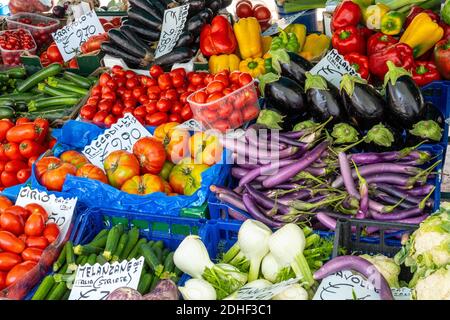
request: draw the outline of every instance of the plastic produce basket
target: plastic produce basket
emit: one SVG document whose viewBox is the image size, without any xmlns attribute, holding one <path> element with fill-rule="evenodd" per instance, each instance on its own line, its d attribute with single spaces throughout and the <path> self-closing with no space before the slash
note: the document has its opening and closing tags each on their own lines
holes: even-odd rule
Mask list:
<svg viewBox="0 0 450 320">
<path fill-rule="evenodd" d="M 8 29 L 15 29 L 22 28 L 27 29 L 31 32 L 39 50 L 39 49 L 53 41 L 51 34 L 56 31 L 59 27 L 59 20 L 33 13 L 28 13 L 22 12 L 13 15 L 6 18 Z M 20 22 L 21 19 L 27 19 L 31 20 L 31 24 Z M 45 26 L 37 26 L 37 24 L 41 24 L 45 24 Z"/>
<path fill-rule="evenodd" d="M 158 241 L 160 240 L 164 242 L 164 246 L 174 251 L 185 237 L 187 235 L 192 234 L 199 235 L 207 247 L 210 256 L 215 256 L 215 235 L 213 225 L 210 226 L 205 219 L 197 219 L 151 215 L 126 211 L 96 208 L 90 208 L 81 215 L 77 217 L 70 239 L 75 245 L 89 243 L 103 228 L 110 228 L 116 224 L 123 223 L 127 229 L 136 226 L 140 228 L 140 237 L 144 237 L 150 240 Z M 37 285 L 28 294 L 25 299 L 28 300 L 32 298 L 39 285 Z"/>
<path fill-rule="evenodd" d="M 0 48 L 2 60 L 4 65 L 13 66 L 21 64 L 20 56 L 25 52 L 27 52 L 33 55 L 36 53 L 37 47 L 35 42 L 33 38 L 32 37 L 33 41 L 34 47 L 31 49 L 8 50 L 1 47 Z M 30 31 L 26 29 L 23 29 L 24 31 L 30 35 L 31 35 Z M 9 31 L 1 31 L 0 34 L 1 35 Z"/>
</svg>

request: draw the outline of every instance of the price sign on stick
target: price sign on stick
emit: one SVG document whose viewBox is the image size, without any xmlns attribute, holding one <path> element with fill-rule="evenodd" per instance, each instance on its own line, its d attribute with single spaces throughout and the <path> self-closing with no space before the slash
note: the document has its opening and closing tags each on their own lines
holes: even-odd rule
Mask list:
<svg viewBox="0 0 450 320">
<path fill-rule="evenodd" d="M 83 149 L 82 153 L 86 156 L 91 163 L 103 169 L 103 164 L 106 157 L 112 152 L 118 150 L 132 151 L 133 146 L 135 142 L 144 137 L 150 137 L 152 136 L 144 126 L 130 113 L 126 113 L 123 118 L 120 119 L 102 134 L 100 135 Z"/>
<path fill-rule="evenodd" d="M 105 32 L 95 12 L 91 11 L 84 15 L 83 15 L 72 23 L 51 34 L 65 62 L 68 61 L 80 53 L 80 49 L 82 44 L 87 41 L 90 37 L 101 34 Z"/>
<path fill-rule="evenodd" d="M 155 51 L 155 58 L 162 56 L 171 52 L 175 46 L 183 30 L 188 16 L 189 4 L 187 4 L 171 9 L 165 10 L 163 22 L 159 41 L 157 47 Z"/>
<path fill-rule="evenodd" d="M 277 283 L 263 288 L 259 288 L 243 287 L 238 290 L 236 299 L 240 300 L 270 300 L 274 296 L 282 292 L 292 285 L 299 282 L 300 278 L 295 278 Z"/>
<path fill-rule="evenodd" d="M 27 187 L 22 187 L 17 198 L 16 204 L 23 207 L 31 203 L 35 203 L 40 205 L 48 212 L 48 221 L 56 223 L 60 229 L 61 235 L 65 235 L 69 228 L 76 205 L 77 201 L 77 198 L 67 198 L 57 197 L 53 194 L 49 194 Z"/>
<path fill-rule="evenodd" d="M 107 263 L 101 265 L 97 263 L 92 266 L 88 264 L 82 266 L 78 266 L 74 282 L 69 298 L 69 300 L 105 300 L 110 293 L 116 289 L 123 287 L 128 287 L 133 289 L 137 289 L 142 270 L 144 263 L 144 257 L 140 257 L 137 261 L 135 258 L 129 261 L 125 260 L 121 262 Z"/>
<path fill-rule="evenodd" d="M 306 11 L 302 11 L 296 14 L 290 15 L 277 21 L 277 22 L 273 24 L 261 34 L 264 36 L 271 36 L 279 32 L 279 28 L 284 29 L 289 25 L 293 23 L 296 19 L 302 16 L 306 13 Z"/>
</svg>

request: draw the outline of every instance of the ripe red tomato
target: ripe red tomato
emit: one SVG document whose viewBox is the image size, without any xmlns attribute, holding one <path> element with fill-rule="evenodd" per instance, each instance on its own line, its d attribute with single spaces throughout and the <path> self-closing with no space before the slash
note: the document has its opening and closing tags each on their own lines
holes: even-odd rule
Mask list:
<svg viewBox="0 0 450 320">
<path fill-rule="evenodd" d="M 133 114 L 135 116 L 141 117 L 145 117 L 146 113 L 147 113 L 146 110 L 145 106 L 139 106 L 134 109 Z"/>
<path fill-rule="evenodd" d="M 194 73 L 189 81 L 191 85 L 197 86 L 203 84 L 203 81 L 204 77 L 199 73 Z"/>
<path fill-rule="evenodd" d="M 217 74 L 215 75 L 213 80 L 216 81 L 222 82 L 224 84 L 225 88 L 229 86 L 230 84 L 230 82 L 229 77 L 224 74 Z"/>
<path fill-rule="evenodd" d="M 172 83 L 175 88 L 179 88 L 184 86 L 185 84 L 185 77 L 178 73 L 174 73 L 176 74 L 171 74 Z"/>
<path fill-rule="evenodd" d="M 165 74 L 161 74 L 158 78 L 158 85 L 161 90 L 167 90 L 173 87 L 172 79 L 169 74 L 163 73 Z"/>
<path fill-rule="evenodd" d="M 92 120 L 94 116 L 97 111 L 97 107 L 92 105 L 84 105 L 80 110 L 80 116 L 84 119 L 88 120 Z"/>
<path fill-rule="evenodd" d="M 252 5 L 247 2 L 240 2 L 236 7 L 236 14 L 239 18 L 243 18 L 252 17 L 253 15 L 253 10 Z"/>
<path fill-rule="evenodd" d="M 170 110 L 171 113 L 179 113 L 177 114 L 181 113 L 181 112 L 183 105 L 181 102 L 177 101 L 172 103 L 172 106 Z"/>
<path fill-rule="evenodd" d="M 30 215 L 35 214 L 40 214 L 43 218 L 45 223 L 48 219 L 48 214 L 46 210 L 40 205 L 35 203 L 30 203 L 25 206 L 25 209 L 29 211 L 30 213 Z"/>
<path fill-rule="evenodd" d="M 180 123 L 184 121 L 183 120 L 180 114 L 178 113 L 172 113 L 170 114 L 169 115 L 168 121 L 169 120 L 171 122 L 176 122 Z"/>
<path fill-rule="evenodd" d="M 45 222 L 43 216 L 40 214 L 33 213 L 35 214 L 31 214 L 25 223 L 24 232 L 27 236 L 41 236 L 45 227 Z"/>
<path fill-rule="evenodd" d="M 156 100 L 151 100 L 146 103 L 145 102 L 146 113 L 148 114 L 152 114 L 156 112 L 157 112 L 157 106 L 156 108 L 157 102 Z"/>
<path fill-rule="evenodd" d="M 111 114 L 109 114 L 109 115 L 105 117 L 104 122 L 105 126 L 109 128 L 110 127 L 117 122 L 117 120 L 115 116 Z"/>
<path fill-rule="evenodd" d="M 4 210 L 5 213 L 10 213 L 21 216 L 24 222 L 27 220 L 30 214 L 29 211 L 24 208 L 20 206 L 19 206 L 14 205 L 9 207 Z"/>
<path fill-rule="evenodd" d="M 56 44 L 51 44 L 53 45 L 50 45 L 46 52 L 47 52 L 47 57 L 50 62 L 58 62 L 62 63 L 63 61 L 62 55 L 61 54 Z"/>
<path fill-rule="evenodd" d="M 150 100 L 156 100 L 160 98 L 161 90 L 159 87 L 160 86 L 154 85 L 156 86 L 152 86 L 147 89 L 147 95 Z"/>
<path fill-rule="evenodd" d="M 25 249 L 25 243 L 21 240 L 16 237 L 13 233 L 6 231 L 0 231 L 0 249 L 2 249 L 2 251 L 6 251 L 19 254 Z"/>
<path fill-rule="evenodd" d="M 138 158 L 134 155 L 128 152 L 122 150 L 118 150 L 113 152 L 108 155 L 104 161 L 104 168 L 109 182 L 113 187 L 120 188 L 123 184 L 127 180 L 139 174 L 140 170 Z"/>
<path fill-rule="evenodd" d="M 107 184 L 108 180 L 104 172 L 98 167 L 92 164 L 88 163 L 80 167 L 77 171 L 76 176 L 81 177 L 87 178 L 100 181 Z M 44 230 L 44 234 L 45 236 L 45 232 Z"/>
<path fill-rule="evenodd" d="M 216 92 L 211 94 L 210 94 L 207 99 L 206 101 L 207 103 L 215 101 L 222 98 L 223 96 L 224 98 L 224 94 L 221 92 Z"/>
<path fill-rule="evenodd" d="M 112 70 L 111 68 L 113 74 L 117 76 L 124 76 L 125 71 L 122 66 L 118 65 L 116 65 L 112 67 Z"/>
<path fill-rule="evenodd" d="M 15 253 L 9 252 L 0 252 L 0 271 L 5 272 L 6 270 L 6 272 L 13 268 L 16 265 L 23 261 L 22 260 L 21 256 Z"/>
<path fill-rule="evenodd" d="M 91 90 L 91 97 L 94 96 L 101 96 L 102 87 L 99 85 L 95 85 Z"/>
<path fill-rule="evenodd" d="M 137 87 L 132 90 L 132 94 L 135 99 L 137 99 L 144 94 L 145 94 L 145 89 L 142 87 Z"/>
<path fill-rule="evenodd" d="M 32 156 L 34 157 L 30 157 L 28 160 L 28 167 L 31 168 L 33 164 L 34 164 L 38 157 L 39 156 Z"/>
<path fill-rule="evenodd" d="M 116 116 L 121 116 L 123 111 L 123 106 L 121 102 L 117 102 L 113 105 L 111 113 Z"/>
<path fill-rule="evenodd" d="M 239 86 L 242 87 L 253 81 L 253 79 L 251 75 L 247 73 L 244 72 L 239 75 Z"/>
<path fill-rule="evenodd" d="M 19 184 L 19 181 L 17 180 L 16 173 L 12 172 L 3 171 L 0 176 L 0 180 L 3 186 L 6 187 L 10 187 Z"/>
<path fill-rule="evenodd" d="M 161 66 L 157 65 L 153 65 L 150 69 L 149 71 L 152 78 L 153 77 L 154 79 L 158 79 L 158 77 L 164 73 L 164 71 Z"/>
<path fill-rule="evenodd" d="M 187 98 L 190 94 L 187 92 L 183 92 L 185 93 L 180 94 L 179 99 L 179 101 L 183 104 L 187 102 Z"/>
<path fill-rule="evenodd" d="M 24 222 L 23 218 L 19 215 L 14 214 L 10 212 L 6 212 L 0 215 L 0 226 L 2 230 L 8 231 L 12 233 L 17 236 L 18 236 L 23 233 L 24 227 Z"/>
<path fill-rule="evenodd" d="M 29 168 L 25 168 L 27 169 L 22 169 L 18 171 L 17 170 L 16 177 L 19 183 L 24 183 L 30 178 L 31 174 L 31 169 Z"/>
<path fill-rule="evenodd" d="M 6 135 L 9 129 L 12 129 L 10 128 L 14 127 L 14 123 L 6 119 L 2 119 L 1 121 L 0 119 L 0 142 L 5 140 Z"/>
<path fill-rule="evenodd" d="M 29 272 L 38 264 L 34 261 L 25 261 L 13 267 L 8 273 L 6 279 L 6 286 L 9 286 L 13 284 L 17 281 L 24 277 L 28 272 Z"/>
<path fill-rule="evenodd" d="M 15 173 L 19 170 L 28 168 L 28 164 L 21 160 L 10 160 L 12 161 L 8 161 L 5 165 L 4 171 L 9 172 Z"/>
<path fill-rule="evenodd" d="M 156 105 L 157 110 L 161 112 L 165 112 L 165 113 L 169 111 L 172 105 L 171 101 L 167 99 L 159 99 Z"/>
<path fill-rule="evenodd" d="M 98 110 L 101 111 L 105 111 L 109 113 L 111 110 L 113 105 L 113 101 L 115 100 L 106 99 L 102 99 L 99 103 L 98 106 Z"/>
<path fill-rule="evenodd" d="M 206 93 L 210 95 L 214 94 L 215 93 L 221 93 L 226 87 L 224 83 L 220 81 L 212 81 L 207 85 L 206 89 Z"/>
<path fill-rule="evenodd" d="M 125 78 L 128 79 L 134 78 L 136 77 L 136 73 L 135 72 L 131 70 L 127 70 L 125 73 Z"/>
<path fill-rule="evenodd" d="M 61 191 L 66 177 L 68 174 L 75 175 L 76 173 L 76 167 L 69 163 L 63 162 L 59 159 L 55 157 L 44 157 L 36 162 L 35 166 L 36 168 L 36 174 L 38 179 L 47 189 L 55 191 Z"/>
<path fill-rule="evenodd" d="M 89 97 L 86 103 L 88 105 L 90 105 L 97 106 L 99 101 L 100 101 L 100 97 L 98 96 L 93 96 Z"/>
<path fill-rule="evenodd" d="M 181 113 L 181 115 L 184 121 L 191 119 L 193 117 L 193 113 L 191 109 L 189 104 L 185 104 L 182 108 Z"/>
<path fill-rule="evenodd" d="M 208 96 L 205 91 L 197 91 L 199 92 L 195 92 L 192 97 L 192 100 L 197 103 L 202 104 L 206 103 Z"/>
<path fill-rule="evenodd" d="M 129 99 L 133 98 L 132 91 L 133 90 L 129 90 L 128 89 L 124 90 L 124 91 L 122 95 L 122 99 Z"/>
<path fill-rule="evenodd" d="M 253 15 L 258 21 L 267 22 L 271 17 L 271 13 L 269 9 L 266 6 L 262 5 L 256 5 L 253 9 Z"/>
<path fill-rule="evenodd" d="M 145 94 L 142 95 L 138 97 L 140 98 L 137 99 L 140 104 L 145 104 L 148 100 L 149 102 L 149 99 L 147 95 Z"/>
<path fill-rule="evenodd" d="M 252 120 L 258 116 L 259 112 L 259 110 L 256 105 L 247 105 L 246 107 L 242 108 L 242 114 L 244 122 L 246 122 Z"/>
<path fill-rule="evenodd" d="M 43 236 L 47 239 L 49 243 L 53 243 L 58 237 L 60 233 L 59 227 L 54 223 L 47 223 L 47 224 L 43 232 Z M 106 176 L 101 169 L 98 168 L 102 173 L 106 181 L 105 183 L 107 183 L 107 180 Z"/>
<path fill-rule="evenodd" d="M 202 111 L 202 115 L 205 120 L 210 123 L 213 123 L 217 118 L 218 120 L 218 114 L 214 111 L 209 109 L 205 109 Z"/>
<path fill-rule="evenodd" d="M 181 75 L 184 79 L 187 76 L 186 71 L 184 68 L 176 68 L 172 70 L 171 71 L 170 73 L 172 77 L 174 75 L 176 74 Z"/>
<path fill-rule="evenodd" d="M 218 130 L 222 132 L 226 132 L 229 128 L 230 130 L 230 123 L 228 121 L 221 119 L 220 119 L 215 122 L 214 121 L 213 127 Z"/>
<path fill-rule="evenodd" d="M 129 99 L 125 99 L 123 102 L 125 108 L 135 108 L 137 104 L 137 103 L 136 99 L 132 98 L 127 98 Z"/>
<path fill-rule="evenodd" d="M 225 119 L 226 119 L 230 116 L 233 111 L 233 108 L 231 104 L 225 103 L 219 109 L 218 107 L 218 111 L 217 111 L 220 118 Z"/>
<path fill-rule="evenodd" d="M 49 245 L 49 242 L 45 236 L 30 236 L 29 238 L 28 236 L 25 242 L 27 247 L 30 247 L 44 249 Z"/>
<path fill-rule="evenodd" d="M 24 261 L 30 261 L 39 262 L 41 256 L 43 252 L 43 249 L 37 248 L 26 248 L 22 253 L 21 255 Z"/>
<path fill-rule="evenodd" d="M 229 78 L 230 82 L 233 84 L 239 84 L 239 77 L 241 73 L 240 71 L 234 71 L 230 73 Z"/>
<path fill-rule="evenodd" d="M 165 98 L 172 101 L 178 101 L 178 94 L 176 90 L 174 89 L 170 89 L 165 91 L 164 98 Z"/>
<path fill-rule="evenodd" d="M 116 90 L 118 87 L 117 83 L 114 79 L 110 79 L 110 80 L 106 82 L 105 86 L 111 89 L 112 90 Z"/>
<path fill-rule="evenodd" d="M 160 141 L 155 138 L 151 137 L 146 137 L 139 140 L 134 144 L 133 149 L 133 153 L 139 160 L 140 166 L 144 173 L 148 173 L 155 174 L 159 174 L 163 166 L 166 159 L 166 153 L 163 145 Z"/>
<path fill-rule="evenodd" d="M 13 204 L 8 198 L 4 196 L 0 196 L 0 215 L 8 208 L 14 205 Z"/>
<path fill-rule="evenodd" d="M 99 85 L 102 87 L 106 86 L 107 83 L 110 79 L 111 81 L 111 76 L 106 72 L 104 72 L 104 74 L 103 72 L 99 78 Z"/>
<path fill-rule="evenodd" d="M 130 90 L 131 90 L 139 86 L 138 78 L 137 80 L 134 76 L 133 78 L 130 78 L 126 80 L 125 87 Z"/>
<path fill-rule="evenodd" d="M 105 92 L 107 93 L 102 93 L 102 100 L 108 100 L 115 101 L 116 99 L 116 94 L 113 92 Z M 111 88 L 110 90 L 112 90 Z"/>
<path fill-rule="evenodd" d="M 147 125 L 153 126 L 157 126 L 164 123 L 168 122 L 168 117 L 167 113 L 161 112 L 157 112 L 147 117 L 146 116 L 146 121 Z"/>
<path fill-rule="evenodd" d="M 106 111 L 98 111 L 94 116 L 92 119 L 92 122 L 97 125 L 99 125 L 103 124 L 105 119 L 108 115 L 108 112 Z"/>
</svg>

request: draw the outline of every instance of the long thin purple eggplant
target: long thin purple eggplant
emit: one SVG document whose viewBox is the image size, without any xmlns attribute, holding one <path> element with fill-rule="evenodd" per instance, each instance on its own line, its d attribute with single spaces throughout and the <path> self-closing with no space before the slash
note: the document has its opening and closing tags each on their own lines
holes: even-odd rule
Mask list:
<svg viewBox="0 0 450 320">
<path fill-rule="evenodd" d="M 369 189 L 367 181 L 362 177 L 358 169 L 355 164 L 355 168 L 357 176 L 359 180 L 359 189 L 360 199 L 358 211 L 356 217 L 356 218 L 360 219 L 364 219 L 368 217 L 369 213 Z"/>
<path fill-rule="evenodd" d="M 269 165 L 261 166 L 248 172 L 245 176 L 243 176 L 239 182 L 239 186 L 242 186 L 250 182 L 260 176 L 265 175 L 270 175 L 277 174 L 279 169 L 280 168 L 291 164 L 297 162 L 294 160 L 281 160 L 270 164 Z"/>
<path fill-rule="evenodd" d="M 348 161 L 347 156 L 345 153 L 341 152 L 338 156 L 339 164 L 341 172 L 341 176 L 343 184 L 348 194 L 355 198 L 359 200 L 360 198 L 359 192 L 357 190 L 354 183 L 354 179 L 352 177 L 351 173 L 351 169 Z"/>
<path fill-rule="evenodd" d="M 416 204 L 420 203 L 422 199 L 413 196 L 408 193 L 407 191 L 399 189 L 391 185 L 382 183 L 374 183 L 376 184 L 371 184 L 371 187 L 373 187 L 378 190 L 380 190 L 388 194 L 398 198 L 403 198 L 405 202 L 410 202 L 408 203 Z"/>
<path fill-rule="evenodd" d="M 279 134 L 278 139 L 281 143 L 285 143 L 285 144 L 298 147 L 304 150 L 307 146 L 307 144 L 291 139 L 281 135 L 280 136 Z"/>
<path fill-rule="evenodd" d="M 418 216 L 416 217 L 403 219 L 395 221 L 395 222 L 399 223 L 412 224 L 419 224 L 429 216 L 430 215 L 425 214 L 424 215 Z M 369 235 L 379 231 L 379 228 L 375 227 L 369 227 L 367 228 L 366 229 L 366 233 Z M 390 232 L 398 231 L 398 229 L 396 230 L 386 230 Z"/>
<path fill-rule="evenodd" d="M 427 162 L 431 159 L 431 154 L 425 151 L 413 150 L 408 152 L 402 151 L 393 151 L 378 153 L 360 153 L 349 155 L 349 160 L 353 160 L 357 165 L 365 165 L 378 163 L 382 162 L 405 161 L 409 161 L 416 160 L 418 164 L 423 164 Z"/>
<path fill-rule="evenodd" d="M 408 190 L 406 190 L 407 194 L 414 197 L 418 197 L 425 196 L 430 193 L 434 186 L 430 184 L 425 184 L 425 185 Z"/>
<path fill-rule="evenodd" d="M 237 167 L 233 167 L 231 170 L 231 172 L 232 176 L 238 179 L 240 179 L 246 175 L 250 171 L 242 168 Z"/>
<path fill-rule="evenodd" d="M 370 211 L 370 215 L 371 215 L 373 219 L 377 220 L 392 221 L 396 221 L 421 215 L 423 212 L 423 210 L 417 207 L 416 207 L 408 209 L 399 211 L 398 211 L 391 213 L 382 214 L 374 211 Z"/>
<path fill-rule="evenodd" d="M 288 206 L 290 205 L 292 201 L 299 200 L 305 200 L 311 197 L 311 191 L 309 190 L 301 190 L 299 191 L 293 192 L 283 196 L 277 198 L 277 202 Z"/>
<path fill-rule="evenodd" d="M 375 190 L 371 192 L 371 196 L 375 198 L 377 200 L 390 205 L 398 205 L 399 208 L 405 209 L 409 209 L 416 205 L 409 203 L 404 202 L 399 202 L 400 199 L 394 197 L 383 192 L 378 190 Z"/>
<path fill-rule="evenodd" d="M 303 170 L 309 166 L 320 157 L 323 151 L 328 147 L 329 143 L 328 141 L 324 141 L 317 146 L 312 150 L 307 152 L 299 161 L 290 165 L 281 168 L 278 174 L 270 177 L 263 182 L 263 186 L 267 188 L 275 187 L 276 186 L 287 181 Z"/>
<path fill-rule="evenodd" d="M 228 209 L 228 213 L 229 217 L 235 220 L 242 221 L 244 221 L 248 219 L 248 217 L 241 213 L 233 209 L 229 208 Z"/>
<path fill-rule="evenodd" d="M 302 130 L 298 131 L 284 132 L 279 134 L 287 138 L 292 139 L 298 139 L 305 135 L 306 131 Z"/>
<path fill-rule="evenodd" d="M 229 204 L 241 210 L 246 211 L 246 208 L 243 203 L 241 198 L 229 194 L 219 193 L 221 194 L 217 194 L 217 198 L 221 201 L 225 203 Z"/>
<path fill-rule="evenodd" d="M 401 186 L 410 187 L 412 186 L 413 181 L 411 181 L 409 176 L 402 175 L 398 174 L 379 174 L 381 175 L 377 175 L 367 176 L 366 179 L 369 184 L 378 183 L 384 183 Z"/>
<path fill-rule="evenodd" d="M 339 256 L 325 263 L 320 269 L 315 272 L 313 276 L 315 280 L 320 280 L 336 272 L 344 270 L 354 270 L 360 273 L 364 276 L 379 290 L 381 300 L 393 300 L 392 292 L 386 280 L 373 264 L 366 260 L 360 257 L 351 255 L 346 256 Z"/>
<path fill-rule="evenodd" d="M 254 164 L 240 163 L 242 164 L 237 164 L 238 167 L 248 170 L 251 170 L 259 167 L 259 165 L 258 164 Z"/>
<path fill-rule="evenodd" d="M 274 215 L 278 212 L 281 214 L 286 214 L 295 213 L 289 207 L 277 202 L 255 189 L 250 185 L 246 183 L 245 187 L 250 195 L 255 200 L 258 205 L 266 209 L 272 209 Z"/>
<path fill-rule="evenodd" d="M 305 171 L 311 174 L 316 177 L 321 177 L 327 175 L 328 173 L 327 167 L 318 168 L 310 166 L 310 167 L 304 169 L 304 171 Z"/>
<path fill-rule="evenodd" d="M 243 197 L 243 201 L 246 208 L 246 210 L 252 217 L 253 218 L 260 221 L 264 223 L 270 227 L 278 228 L 284 225 L 282 224 L 284 223 L 274 221 L 264 215 L 253 200 L 251 196 L 248 194 L 244 194 Z"/>
</svg>

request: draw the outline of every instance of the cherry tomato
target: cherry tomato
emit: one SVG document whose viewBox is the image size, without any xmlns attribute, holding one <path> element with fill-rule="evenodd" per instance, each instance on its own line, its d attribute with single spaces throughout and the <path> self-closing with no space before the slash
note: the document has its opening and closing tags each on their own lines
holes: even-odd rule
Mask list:
<svg viewBox="0 0 450 320">
<path fill-rule="evenodd" d="M 212 81 L 207 85 L 206 89 L 206 93 L 210 95 L 214 94 L 215 93 L 221 93 L 226 87 L 224 83 L 220 81 Z"/>
<path fill-rule="evenodd" d="M 8 198 L 4 196 L 0 196 L 0 215 L 5 212 L 6 209 L 14 205 L 13 204 Z"/>
<path fill-rule="evenodd" d="M 137 103 L 136 99 L 132 98 L 127 98 L 129 99 L 125 99 L 123 102 L 125 108 L 135 108 L 137 104 Z"/>
<path fill-rule="evenodd" d="M 105 99 L 103 99 L 99 102 L 98 106 L 98 110 L 100 111 L 104 111 L 109 113 L 111 111 L 113 104 L 113 100 Z"/>
<path fill-rule="evenodd" d="M 145 89 L 142 87 L 136 87 L 138 88 L 134 88 L 132 92 L 134 98 L 137 99 L 144 94 L 145 94 Z"/>
<path fill-rule="evenodd" d="M 130 90 L 131 90 L 139 86 L 139 84 L 138 80 L 134 77 L 132 78 L 130 78 L 126 80 L 126 82 L 125 87 Z"/>
<path fill-rule="evenodd" d="M 174 73 L 176 74 L 171 75 L 172 83 L 175 88 L 179 88 L 185 85 L 185 81 L 184 76 L 180 75 L 182 74 Z"/>
<path fill-rule="evenodd" d="M 172 103 L 172 106 L 170 110 L 171 113 L 175 113 L 180 114 L 182 109 L 183 105 L 181 102 L 177 101 Z"/>
<path fill-rule="evenodd" d="M 230 130 L 230 123 L 228 121 L 221 119 L 214 122 L 213 127 L 218 130 L 222 132 L 226 132 L 229 128 Z"/>
<path fill-rule="evenodd" d="M 161 90 L 166 90 L 172 88 L 173 84 L 172 81 L 172 77 L 171 79 L 170 75 L 165 73 L 166 74 L 161 74 L 158 78 L 158 85 Z"/>
<path fill-rule="evenodd" d="M 223 96 L 224 98 L 224 94 L 221 92 L 216 92 L 214 93 L 209 95 L 206 101 L 206 103 L 212 102 L 222 98 Z"/>
<path fill-rule="evenodd" d="M 169 118 L 168 118 L 170 122 L 176 122 L 180 123 L 184 121 L 183 120 L 180 114 L 178 113 L 171 113 L 170 115 L 169 113 Z"/>
<path fill-rule="evenodd" d="M 228 120 L 229 120 L 231 127 L 236 128 L 241 126 L 243 122 L 243 118 L 240 111 L 235 109 L 231 114 Z"/>
<path fill-rule="evenodd" d="M 47 223 L 47 224 L 43 232 L 43 236 L 47 239 L 49 243 L 52 243 L 56 240 L 60 233 L 59 227 L 54 223 Z"/>
<path fill-rule="evenodd" d="M 227 119 L 231 114 L 233 112 L 233 108 L 231 104 L 225 103 L 219 108 L 218 109 L 218 113 L 219 117 L 223 119 Z"/>
<path fill-rule="evenodd" d="M 197 103 L 202 104 L 206 103 L 206 101 L 208 97 L 205 91 L 199 91 L 195 93 L 194 93 L 192 97 L 192 100 Z"/>
<path fill-rule="evenodd" d="M 28 164 L 21 160 L 10 160 L 12 161 L 8 161 L 5 165 L 4 171 L 9 172 L 15 173 L 19 170 L 28 168 Z"/>
<path fill-rule="evenodd" d="M 156 107 L 158 111 L 166 113 L 167 112 L 170 110 L 172 104 L 170 100 L 166 99 L 161 99 L 156 103 Z"/>
<path fill-rule="evenodd" d="M 182 109 L 181 111 L 181 115 L 184 121 L 191 119 L 193 116 L 193 114 L 189 104 L 185 104 Z"/>
<path fill-rule="evenodd" d="M 104 123 L 104 119 L 108 116 L 108 112 L 106 111 L 98 111 L 95 115 L 92 120 L 94 124 L 100 125 Z"/>
<path fill-rule="evenodd" d="M 156 100 L 160 98 L 161 90 L 158 86 L 152 86 L 147 89 L 147 95 L 150 100 Z"/>
<path fill-rule="evenodd" d="M 186 76 L 186 70 L 183 68 L 176 68 L 172 70 L 171 71 L 170 73 L 172 77 L 174 75 L 176 74 L 182 76 L 184 79 Z"/>
<path fill-rule="evenodd" d="M 111 77 L 107 72 L 103 72 L 105 73 L 102 73 L 99 79 L 99 85 L 102 87 L 106 86 L 107 82 L 112 79 L 111 78 Z"/>
<path fill-rule="evenodd" d="M 146 123 L 151 126 L 157 126 L 161 124 L 166 123 L 168 120 L 168 116 L 166 113 L 162 112 L 157 112 L 147 117 L 146 118 Z"/>
<path fill-rule="evenodd" d="M 251 75 L 247 73 L 244 72 L 239 75 L 239 86 L 242 87 L 253 81 L 253 79 Z"/>
<path fill-rule="evenodd" d="M 229 76 L 228 78 L 226 75 L 222 74 L 216 74 L 214 77 L 214 81 L 218 81 L 223 83 L 225 87 L 228 87 L 230 84 Z"/>
<path fill-rule="evenodd" d="M 218 119 L 218 114 L 214 111 L 209 109 L 205 109 L 201 111 L 203 112 L 202 113 L 203 117 L 207 122 L 212 123 L 217 119 Z"/>
<path fill-rule="evenodd" d="M 114 115 L 109 114 L 104 120 L 104 125 L 105 123 L 106 127 L 110 127 L 112 125 L 117 122 L 116 116 L 115 118 Z"/>
<path fill-rule="evenodd" d="M 199 73 L 194 73 L 189 81 L 191 85 L 197 86 L 203 84 L 203 81 L 204 77 Z"/>
<path fill-rule="evenodd" d="M 0 180 L 3 186 L 6 187 L 10 187 L 18 184 L 20 182 L 17 180 L 16 173 L 12 172 L 3 171 L 0 176 Z"/>
<path fill-rule="evenodd" d="M 116 76 L 124 76 L 125 72 L 125 71 L 122 66 L 118 65 L 114 65 L 116 66 L 113 66 L 111 70 L 112 70 L 112 73 Z"/>
<path fill-rule="evenodd" d="M 88 120 L 92 120 L 97 111 L 97 107 L 92 105 L 84 105 L 80 110 L 80 116 L 84 119 Z"/>
<path fill-rule="evenodd" d="M 234 84 L 239 84 L 239 77 L 241 73 L 242 72 L 236 71 L 234 71 L 230 73 L 229 78 L 230 82 Z"/>
<path fill-rule="evenodd" d="M 147 113 L 146 110 L 145 106 L 140 106 L 135 108 L 133 114 L 134 116 L 145 117 L 146 113 Z"/>
<path fill-rule="evenodd" d="M 187 92 L 180 94 L 179 99 L 179 101 L 183 104 L 187 102 L 187 98 L 190 94 Z"/>
<path fill-rule="evenodd" d="M 152 78 L 153 77 L 154 79 L 158 79 L 158 77 L 164 73 L 164 71 L 161 66 L 157 65 L 153 65 L 150 69 L 149 71 Z"/>
<path fill-rule="evenodd" d="M 204 82 L 204 86 L 206 86 L 211 82 L 215 80 L 215 76 L 212 74 L 208 74 L 204 77 L 203 84 Z"/>
<path fill-rule="evenodd" d="M 30 178 L 31 174 L 31 169 L 29 168 L 25 168 L 27 169 L 22 169 L 18 171 L 17 170 L 16 177 L 19 183 L 24 183 Z"/>
<path fill-rule="evenodd" d="M 174 89 L 170 89 L 166 91 L 165 94 L 164 98 L 165 98 L 172 101 L 177 101 L 178 99 L 178 94 L 176 90 Z"/>
<path fill-rule="evenodd" d="M 125 73 L 125 78 L 128 79 L 134 78 L 136 77 L 136 73 L 134 71 L 128 70 Z"/>
</svg>

